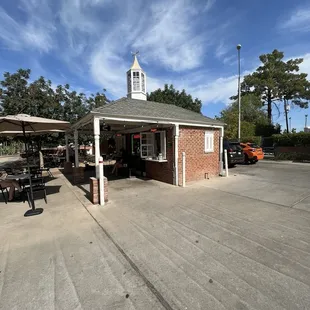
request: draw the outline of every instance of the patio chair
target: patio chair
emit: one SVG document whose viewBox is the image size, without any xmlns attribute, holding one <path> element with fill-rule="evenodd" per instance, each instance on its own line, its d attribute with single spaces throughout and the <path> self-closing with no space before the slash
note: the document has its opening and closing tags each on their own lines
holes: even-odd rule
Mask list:
<svg viewBox="0 0 310 310">
<path fill-rule="evenodd" d="M 40 150 L 39 154 L 40 168 L 41 172 L 47 172 L 50 177 L 53 177 L 53 175 L 50 170 L 50 168 L 51 164 L 49 162 L 45 163 L 45 160 L 42 152 Z"/>
<path fill-rule="evenodd" d="M 31 177 L 32 188 L 33 194 L 37 193 L 38 192 L 42 192 L 46 205 L 47 203 L 47 195 L 46 188 L 45 184 L 44 177 L 40 176 L 38 177 Z M 25 203 L 25 196 L 27 196 L 27 200 L 30 207 L 31 207 L 30 200 L 30 187 L 29 180 L 25 180 L 24 184 L 23 185 L 23 200 Z"/>
<path fill-rule="evenodd" d="M 4 169 L 8 175 L 14 174 L 13 173 L 13 169 L 9 167 L 8 167 L 4 168 Z"/>
<path fill-rule="evenodd" d="M 8 199 L 5 194 L 5 190 L 7 192 L 7 196 L 9 196 L 9 194 L 7 188 L 3 188 L 0 184 L 0 189 L 2 193 L 5 203 L 7 204 L 8 200 Z"/>
</svg>

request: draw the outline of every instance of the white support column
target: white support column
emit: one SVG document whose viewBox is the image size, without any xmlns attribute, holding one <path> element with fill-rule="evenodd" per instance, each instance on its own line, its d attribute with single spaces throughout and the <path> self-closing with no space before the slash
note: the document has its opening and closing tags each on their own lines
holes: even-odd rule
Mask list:
<svg viewBox="0 0 310 310">
<path fill-rule="evenodd" d="M 70 158 L 69 160 L 69 150 L 68 139 L 68 135 L 66 132 L 65 136 L 66 150 L 66 162 L 69 162 Z"/>
<path fill-rule="evenodd" d="M 78 131 L 79 130 L 75 129 L 74 134 L 75 151 L 75 166 L 76 168 L 79 167 L 79 152 L 78 137 Z"/>
<path fill-rule="evenodd" d="M 174 165 L 175 179 L 174 181 L 176 186 L 180 185 L 179 184 L 179 180 L 178 165 L 178 157 L 179 159 L 178 150 L 179 150 L 178 147 L 179 129 L 179 125 L 177 124 L 175 124 L 174 131 Z"/>
<path fill-rule="evenodd" d="M 94 118 L 94 122 L 93 127 L 94 131 L 95 149 L 95 160 L 96 174 L 96 178 L 99 179 L 100 177 L 99 166 L 100 148 L 100 119 L 98 118 Z"/>
</svg>

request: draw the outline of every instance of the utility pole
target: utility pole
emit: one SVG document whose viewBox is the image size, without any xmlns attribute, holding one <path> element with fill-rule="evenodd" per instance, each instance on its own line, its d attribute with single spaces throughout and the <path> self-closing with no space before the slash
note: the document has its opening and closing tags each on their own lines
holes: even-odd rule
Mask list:
<svg viewBox="0 0 310 310">
<path fill-rule="evenodd" d="M 305 129 L 307 126 L 307 121 L 308 115 L 306 113 L 305 118 Z"/>
<path fill-rule="evenodd" d="M 238 140 L 240 143 L 241 135 L 241 86 L 240 81 L 241 77 L 240 62 L 240 54 L 241 46 L 239 43 L 236 48 L 237 48 L 238 54 Z"/>
<path fill-rule="evenodd" d="M 289 127 L 290 133 L 292 129 L 291 126 L 291 117 L 289 117 Z"/>
<path fill-rule="evenodd" d="M 287 101 L 288 100 L 284 99 L 285 114 L 286 122 L 286 127 L 287 133 L 289 133 L 289 129 L 288 116 L 288 108 L 289 110 L 288 106 Z"/>
</svg>

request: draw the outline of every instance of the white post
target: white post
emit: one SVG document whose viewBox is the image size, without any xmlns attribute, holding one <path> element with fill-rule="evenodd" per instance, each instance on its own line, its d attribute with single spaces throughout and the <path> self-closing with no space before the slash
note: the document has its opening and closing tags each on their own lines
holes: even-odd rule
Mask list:
<svg viewBox="0 0 310 310">
<path fill-rule="evenodd" d="M 220 144 L 219 148 L 220 150 L 219 161 L 220 175 L 223 175 L 223 143 L 224 131 L 224 127 L 221 127 L 220 130 Z"/>
<path fill-rule="evenodd" d="M 224 152 L 225 167 L 225 173 L 226 171 L 225 176 L 227 177 L 229 176 L 228 169 L 228 159 L 227 155 L 228 157 L 227 153 L 227 149 L 225 149 Z"/>
<path fill-rule="evenodd" d="M 74 136 L 75 148 L 75 166 L 76 168 L 79 167 L 79 152 L 78 137 L 78 132 L 77 128 L 74 132 Z"/>
<path fill-rule="evenodd" d="M 185 152 L 182 152 L 182 187 L 185 187 L 186 183 L 186 161 Z"/>
<path fill-rule="evenodd" d="M 68 140 L 68 136 L 69 135 L 65 134 L 65 138 L 66 148 L 66 162 L 69 162 L 70 158 L 69 160 L 69 149 Z"/>
<path fill-rule="evenodd" d="M 99 167 L 99 191 L 100 205 L 103 206 L 104 206 L 105 203 L 104 198 L 104 171 L 103 162 L 103 158 L 101 155 L 99 158 L 99 163 L 98 161 Z"/>
<path fill-rule="evenodd" d="M 99 166 L 100 148 L 100 119 L 98 118 L 94 118 L 94 126 L 93 124 L 94 130 L 95 150 L 95 158 L 96 174 L 96 178 L 99 179 L 100 175 L 99 170 Z"/>
<path fill-rule="evenodd" d="M 177 124 L 175 124 L 174 131 L 174 162 L 175 170 L 174 168 L 175 174 L 175 185 L 178 186 L 179 184 L 178 164 L 178 147 L 179 129 L 179 125 Z"/>
</svg>

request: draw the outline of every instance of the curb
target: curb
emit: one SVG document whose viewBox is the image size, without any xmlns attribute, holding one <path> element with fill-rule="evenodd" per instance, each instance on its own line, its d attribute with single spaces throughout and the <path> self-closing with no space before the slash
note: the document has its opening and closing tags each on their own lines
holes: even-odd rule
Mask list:
<svg viewBox="0 0 310 310">
<path fill-rule="evenodd" d="M 300 165 L 302 166 L 309 165 L 310 163 L 295 162 L 289 161 L 283 161 L 267 160 L 263 160 L 260 162 L 265 163 L 277 164 L 292 165 Z"/>
</svg>

